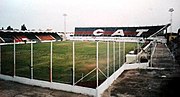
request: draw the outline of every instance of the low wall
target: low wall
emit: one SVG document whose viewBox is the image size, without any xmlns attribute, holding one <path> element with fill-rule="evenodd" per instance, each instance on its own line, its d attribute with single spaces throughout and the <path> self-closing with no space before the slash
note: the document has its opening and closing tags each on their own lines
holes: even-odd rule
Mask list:
<svg viewBox="0 0 180 97">
<path fill-rule="evenodd" d="M 24 84 L 37 86 L 44 87 L 52 89 L 54 89 L 66 91 L 77 93 L 79 93 L 92 96 L 101 97 L 101 95 L 113 82 L 115 80 L 126 70 L 133 69 L 145 69 L 147 68 L 149 63 L 136 63 L 132 64 L 124 64 L 115 72 L 108 78 L 98 87 L 96 89 L 90 88 L 79 86 L 75 86 L 61 83 L 51 82 L 43 81 L 34 79 L 30 79 L 22 77 L 14 76 L 14 77 L 6 75 L 0 74 L 0 79 L 12 81 L 22 83 Z"/>
<path fill-rule="evenodd" d="M 97 92 L 96 96 L 99 97 L 101 97 L 101 95 L 114 81 L 115 80 L 126 70 L 135 69 L 144 69 L 148 68 L 149 62 L 145 63 L 141 63 L 127 64 L 123 64 L 121 68 L 120 68 L 115 72 L 108 78 L 97 88 Z"/>
<path fill-rule="evenodd" d="M 88 88 L 87 87 L 75 86 L 61 83 L 51 82 L 43 81 L 39 80 L 31 79 L 20 77 L 15 76 L 15 77 L 4 75 L 0 74 L 0 79 L 8 80 L 21 83 L 29 85 L 39 86 L 41 87 L 45 87 L 47 88 L 60 90 L 67 91 L 71 92 L 84 94 L 87 95 L 96 96 L 96 89 Z"/>
</svg>

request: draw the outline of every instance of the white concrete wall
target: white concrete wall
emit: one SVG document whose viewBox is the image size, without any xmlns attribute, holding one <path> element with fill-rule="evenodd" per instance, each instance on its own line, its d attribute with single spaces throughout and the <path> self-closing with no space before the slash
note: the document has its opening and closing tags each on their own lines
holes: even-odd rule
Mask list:
<svg viewBox="0 0 180 97">
<path fill-rule="evenodd" d="M 87 37 L 80 36 L 77 36 L 73 37 L 69 37 L 68 41 L 69 40 L 73 40 L 82 41 L 97 41 L 95 40 L 104 41 L 112 41 L 125 42 L 139 42 L 140 38 L 142 40 L 144 39 L 141 37 L 99 37 L 85 36 Z"/>
<path fill-rule="evenodd" d="M 137 58 L 138 58 L 137 54 L 126 54 L 126 63 L 129 63 L 136 62 Z"/>
<path fill-rule="evenodd" d="M 87 87 L 75 86 L 61 83 L 51 82 L 43 81 L 39 80 L 31 79 L 20 77 L 15 76 L 15 77 L 4 75 L 0 74 L 0 79 L 1 79 L 17 82 L 22 83 L 24 84 L 37 86 L 44 87 L 52 89 L 54 89 L 66 91 L 77 93 L 79 93 L 87 95 L 95 96 L 96 94 L 96 89 L 88 88 Z"/>
<path fill-rule="evenodd" d="M 54 89 L 66 91 L 77 93 L 81 93 L 82 94 L 94 96 L 101 97 L 101 95 L 114 81 L 115 80 L 126 70 L 133 69 L 142 68 L 140 69 L 145 69 L 147 68 L 149 63 L 137 63 L 133 64 L 123 64 L 122 67 L 121 67 L 108 78 L 96 89 L 84 87 L 79 86 L 75 86 L 67 84 L 60 83 L 54 82 L 50 82 L 33 79 L 30 79 L 22 77 L 15 76 L 15 77 L 10 76 L 6 75 L 0 74 L 0 79 L 12 81 L 22 83 L 24 84 L 37 86 L 44 87 L 52 89 Z"/>
<path fill-rule="evenodd" d="M 115 80 L 126 70 L 133 69 L 144 69 L 148 68 L 148 64 L 150 63 L 137 63 L 133 64 L 123 64 L 122 67 L 121 67 L 108 78 L 96 89 L 84 87 L 79 86 L 75 86 L 67 84 L 52 82 L 43 81 L 34 79 L 30 79 L 16 76 L 14 77 L 1 74 L 0 75 L 0 79 L 8 80 L 21 83 L 29 85 L 39 86 L 41 87 L 45 87 L 47 88 L 60 90 L 72 92 L 76 93 L 80 93 L 82 94 L 94 96 L 101 97 L 101 95 L 114 81 Z"/>
</svg>

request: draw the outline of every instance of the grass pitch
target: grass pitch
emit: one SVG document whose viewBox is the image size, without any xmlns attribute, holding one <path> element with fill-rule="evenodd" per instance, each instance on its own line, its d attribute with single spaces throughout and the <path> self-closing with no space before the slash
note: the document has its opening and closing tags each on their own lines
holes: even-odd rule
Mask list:
<svg viewBox="0 0 180 97">
<path fill-rule="evenodd" d="M 73 53 L 72 54 L 73 48 L 72 50 L 73 45 L 72 41 L 64 41 L 60 42 L 54 42 L 53 45 L 53 66 L 52 70 L 53 76 L 53 81 L 56 82 L 68 83 L 72 83 Z M 88 73 L 96 68 L 96 42 L 83 41 L 76 41 L 75 44 L 75 80 L 77 81 Z M 50 64 L 50 43 L 36 43 L 38 44 L 33 44 L 33 75 L 34 79 L 39 79 L 48 81 L 49 80 Z M 18 76 L 30 78 L 30 73 L 31 55 L 30 44 L 16 44 L 16 50 L 15 48 L 16 54 L 16 63 L 15 61 L 16 67 L 16 76 Z M 13 45 L 3 45 L 5 46 L 1 46 L 1 62 L 2 66 L 1 70 L 2 74 L 11 75 L 13 75 L 14 54 L 14 50 Z M 116 70 L 120 67 L 119 66 L 123 64 L 123 57 L 124 59 L 123 50 L 123 43 L 120 44 L 120 52 L 119 51 L 119 43 L 115 43 L 115 54 L 113 57 L 113 42 L 110 42 L 109 47 L 109 71 L 111 75 L 115 69 Z M 99 67 L 102 72 L 100 73 L 99 74 L 100 80 L 102 80 L 106 78 L 102 73 L 106 74 L 107 76 L 107 43 L 105 42 L 99 42 Z M 134 50 L 136 47 L 136 43 L 126 43 L 126 44 L 125 50 L 127 54 L 130 50 Z M 82 80 L 83 81 L 88 81 L 95 80 L 96 72 L 94 71 Z M 119 62 L 119 56 L 121 60 Z M 114 56 L 115 58 L 115 63 L 114 61 Z M 115 68 L 114 67 L 114 62 L 115 64 Z"/>
</svg>

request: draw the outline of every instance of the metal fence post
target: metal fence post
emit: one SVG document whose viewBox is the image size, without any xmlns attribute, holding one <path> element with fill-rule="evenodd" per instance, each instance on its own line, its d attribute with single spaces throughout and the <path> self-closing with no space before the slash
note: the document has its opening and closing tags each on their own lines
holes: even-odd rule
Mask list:
<svg viewBox="0 0 180 97">
<path fill-rule="evenodd" d="M 107 77 L 109 77 L 109 40 L 107 43 Z"/>
<path fill-rule="evenodd" d="M 14 40 L 14 60 L 13 71 L 13 75 L 15 78 L 16 74 L 16 49 L 15 38 Z"/>
<path fill-rule="evenodd" d="M 153 67 L 153 62 L 152 64 L 153 60 L 153 57 L 156 49 L 157 43 L 153 41 L 153 50 L 151 56 L 151 67 Z"/>
<path fill-rule="evenodd" d="M 138 57 L 139 49 L 139 44 L 137 39 L 137 53 L 136 58 L 136 62 L 139 63 Z"/>
<path fill-rule="evenodd" d="M 121 51 L 120 46 L 121 48 L 120 44 L 121 45 L 119 40 L 119 69 L 120 67 L 121 63 L 120 65 L 121 59 Z"/>
<path fill-rule="evenodd" d="M 113 72 L 115 72 L 115 41 L 113 41 Z"/>
<path fill-rule="evenodd" d="M 75 44 L 73 40 L 73 72 L 72 70 L 73 74 L 73 83 L 72 83 L 74 87 L 75 83 Z"/>
<path fill-rule="evenodd" d="M 50 52 L 50 82 L 52 82 L 52 42 L 51 40 Z"/>
<path fill-rule="evenodd" d="M 31 64 L 30 69 L 31 75 L 30 73 L 30 78 L 33 79 L 33 44 L 31 40 Z"/>
<path fill-rule="evenodd" d="M 125 47 L 126 45 L 124 40 L 124 51 L 123 49 L 124 53 L 123 61 L 125 64 L 125 59 L 126 57 L 125 52 L 126 52 L 125 48 L 127 47 Z"/>
<path fill-rule="evenodd" d="M 0 46 L 0 75 L 1 73 L 2 64 L 1 61 L 1 44 Z"/>
<path fill-rule="evenodd" d="M 98 70 L 99 72 L 98 68 L 99 70 L 98 63 L 98 47 L 99 43 L 98 45 L 99 42 L 97 40 L 96 45 L 96 80 L 97 82 L 96 83 L 98 88 Z"/>
</svg>

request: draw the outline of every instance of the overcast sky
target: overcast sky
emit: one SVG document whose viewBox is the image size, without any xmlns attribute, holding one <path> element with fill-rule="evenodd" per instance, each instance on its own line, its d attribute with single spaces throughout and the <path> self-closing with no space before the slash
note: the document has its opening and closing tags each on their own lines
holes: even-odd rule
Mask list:
<svg viewBox="0 0 180 97">
<path fill-rule="evenodd" d="M 177 32 L 178 28 L 180 28 L 180 0 L 1 0 L 0 5 L 0 27 L 8 28 L 6 27 L 10 25 L 14 28 L 20 28 L 21 24 L 26 24 L 27 29 L 42 29 L 46 30 L 48 28 L 54 29 L 56 31 L 64 31 L 64 18 L 63 14 L 65 13 L 67 14 L 66 19 L 66 30 L 73 32 L 75 27 L 113 27 L 130 26 L 153 25 L 165 24 L 169 23 L 170 19 L 170 13 L 168 12 L 169 8 L 174 8 L 173 17 L 173 32 Z"/>
</svg>

